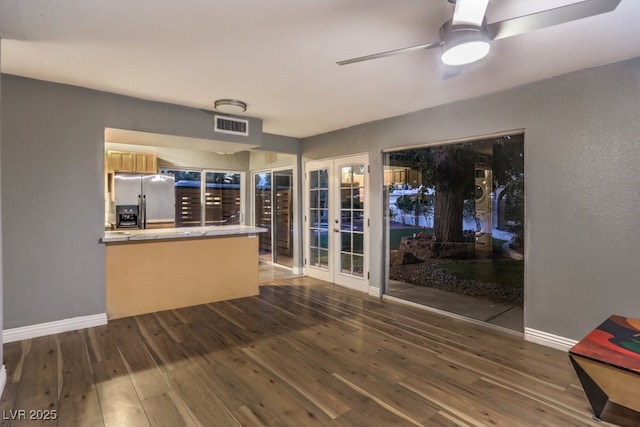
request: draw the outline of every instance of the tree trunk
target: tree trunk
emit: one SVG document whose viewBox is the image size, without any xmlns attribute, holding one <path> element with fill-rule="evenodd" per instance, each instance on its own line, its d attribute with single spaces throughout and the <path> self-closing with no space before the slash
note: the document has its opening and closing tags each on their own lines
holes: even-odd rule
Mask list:
<svg viewBox="0 0 640 427">
<path fill-rule="evenodd" d="M 450 189 L 443 186 L 437 185 L 435 189 L 434 224 L 434 233 L 437 241 L 446 242 L 463 242 L 463 213 L 464 195 L 462 189 Z"/>
<path fill-rule="evenodd" d="M 443 242 L 463 242 L 463 216 L 465 192 L 473 182 L 473 169 L 475 162 L 475 156 L 472 151 L 459 148 L 454 145 L 446 145 L 438 147 L 434 147 L 431 152 L 434 163 L 435 172 L 434 234 L 437 240 Z"/>
</svg>

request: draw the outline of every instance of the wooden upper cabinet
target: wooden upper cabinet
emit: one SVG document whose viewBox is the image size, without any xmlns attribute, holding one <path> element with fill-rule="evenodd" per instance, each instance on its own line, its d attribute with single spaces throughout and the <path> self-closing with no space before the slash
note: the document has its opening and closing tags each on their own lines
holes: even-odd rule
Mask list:
<svg viewBox="0 0 640 427">
<path fill-rule="evenodd" d="M 109 150 L 107 153 L 107 163 L 109 172 L 128 172 L 151 173 L 157 173 L 157 156 L 152 154 L 116 151 Z"/>
<path fill-rule="evenodd" d="M 154 155 L 142 153 L 133 153 L 135 162 L 134 165 L 135 172 L 146 173 L 157 173 L 157 157 Z"/>
<path fill-rule="evenodd" d="M 107 156 L 108 170 L 116 172 L 134 172 L 134 158 L 133 153 L 128 152 L 112 151 L 108 151 Z"/>
</svg>

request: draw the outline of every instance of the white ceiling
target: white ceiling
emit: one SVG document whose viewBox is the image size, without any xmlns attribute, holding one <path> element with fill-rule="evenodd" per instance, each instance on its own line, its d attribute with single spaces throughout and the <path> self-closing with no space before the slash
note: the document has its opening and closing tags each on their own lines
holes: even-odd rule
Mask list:
<svg viewBox="0 0 640 427">
<path fill-rule="evenodd" d="M 0 0 L 0 36 L 2 40 L 2 72 L 211 110 L 216 98 L 237 98 L 248 103 L 247 115 L 262 118 L 265 132 L 296 137 L 304 137 L 501 90 L 545 78 L 640 55 L 640 0 L 623 0 L 614 12 L 493 42 L 489 57 L 466 68 L 460 76 L 442 81 L 439 72 L 439 51 L 434 49 L 344 66 L 335 65 L 338 60 L 439 40 L 438 27 L 452 16 L 453 8 L 446 0 L 124 0 Z M 486 21 L 491 22 L 577 2 L 572 0 L 490 0 Z"/>
</svg>

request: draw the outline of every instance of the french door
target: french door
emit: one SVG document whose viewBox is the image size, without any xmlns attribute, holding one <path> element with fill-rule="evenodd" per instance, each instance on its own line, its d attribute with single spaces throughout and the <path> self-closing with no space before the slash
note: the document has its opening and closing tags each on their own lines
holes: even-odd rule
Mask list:
<svg viewBox="0 0 640 427">
<path fill-rule="evenodd" d="M 308 162 L 305 167 L 305 274 L 323 280 L 362 291 L 367 292 L 369 264 L 368 254 L 369 218 L 368 190 L 369 186 L 368 155 L 359 155 L 336 159 Z"/>
</svg>

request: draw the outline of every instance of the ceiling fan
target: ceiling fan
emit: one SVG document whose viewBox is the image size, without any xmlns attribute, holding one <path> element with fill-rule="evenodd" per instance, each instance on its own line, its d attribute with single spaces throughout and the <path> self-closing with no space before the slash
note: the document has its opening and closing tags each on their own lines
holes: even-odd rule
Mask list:
<svg viewBox="0 0 640 427">
<path fill-rule="evenodd" d="M 615 10 L 621 0 L 586 0 L 552 9 L 487 24 L 485 14 L 489 0 L 446 0 L 450 3 L 455 4 L 453 18 L 441 25 L 439 41 L 357 57 L 337 62 L 338 65 L 344 65 L 427 49 L 442 48 L 441 60 L 446 68 L 446 78 L 460 73 L 463 65 L 471 63 L 483 58 L 489 53 L 491 41 L 505 38 L 547 27 L 581 19 Z"/>
</svg>

